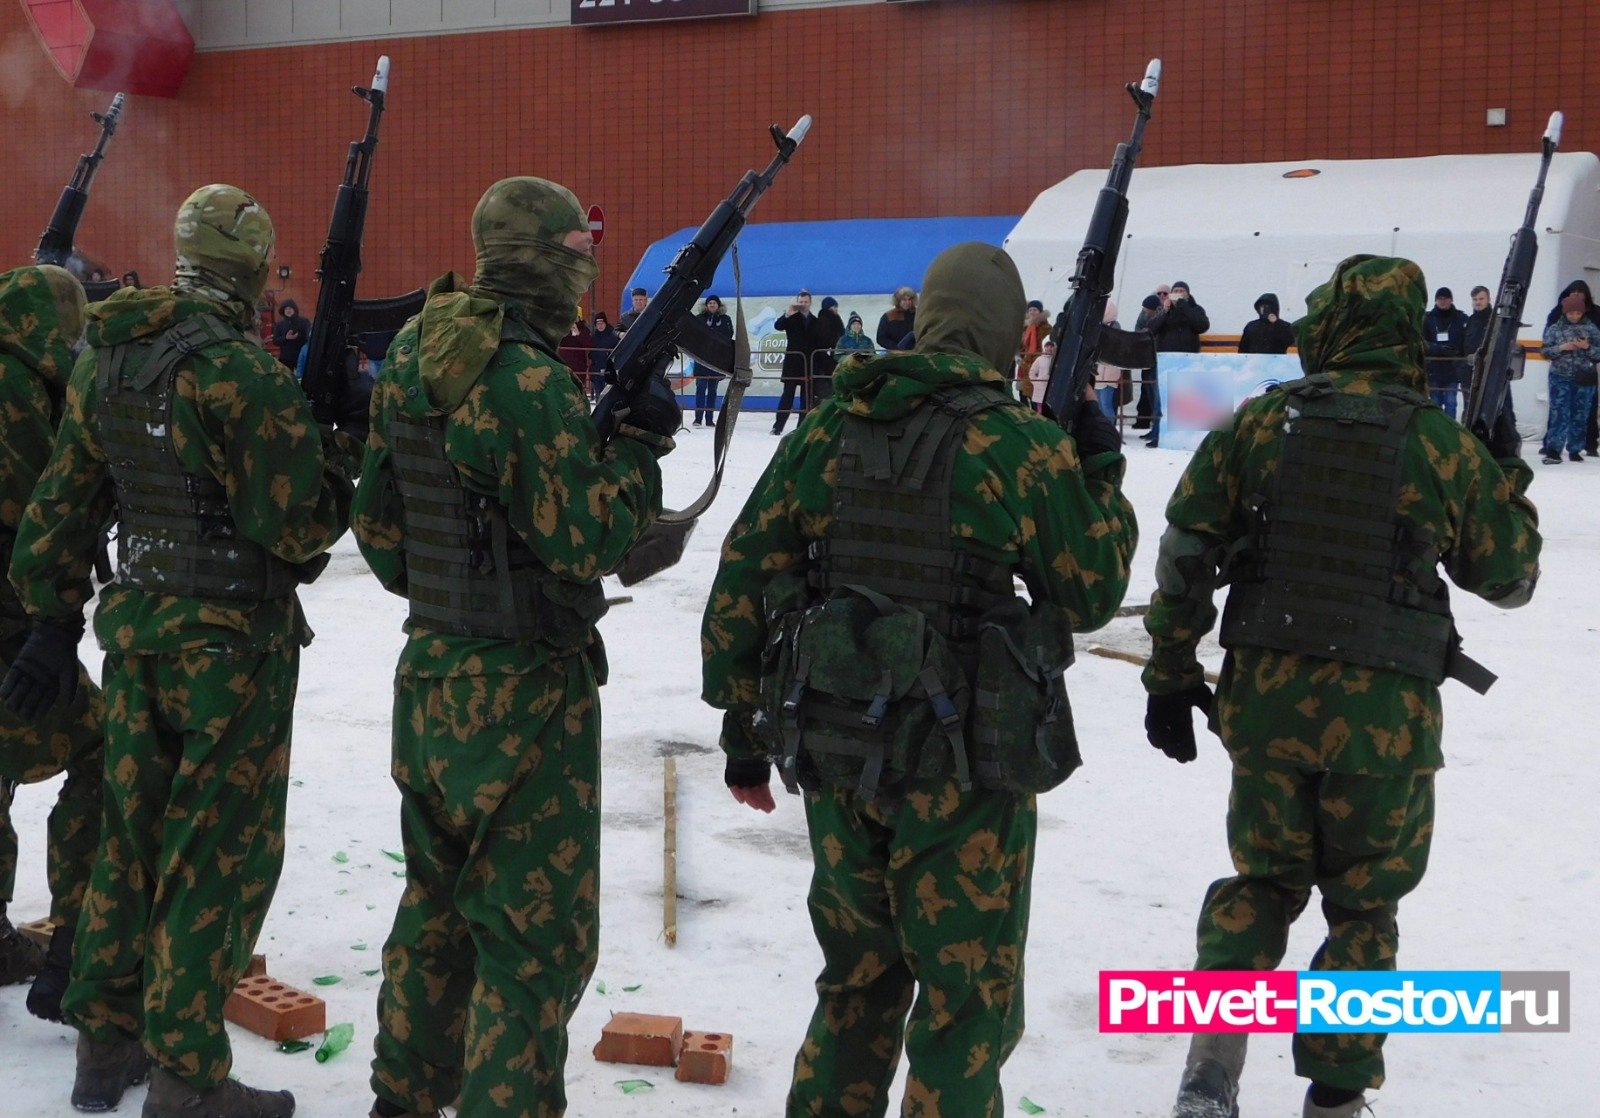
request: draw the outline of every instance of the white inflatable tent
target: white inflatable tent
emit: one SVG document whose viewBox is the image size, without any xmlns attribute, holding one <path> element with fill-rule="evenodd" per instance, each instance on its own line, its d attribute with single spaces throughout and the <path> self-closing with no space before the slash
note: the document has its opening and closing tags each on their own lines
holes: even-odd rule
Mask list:
<svg viewBox="0 0 1600 1118">
<path fill-rule="evenodd" d="M 1345 257 L 1360 252 L 1405 256 L 1422 265 L 1431 296 L 1439 285 L 1452 288 L 1457 305 L 1470 313 L 1470 289 L 1477 284 L 1496 290 L 1511 236 L 1522 221 L 1539 162 L 1536 150 L 1510 155 L 1463 155 L 1381 160 L 1320 160 L 1251 164 L 1207 164 L 1136 168 L 1114 295 L 1124 326 L 1131 326 L 1143 297 L 1164 281 L 1185 280 L 1210 317 L 1213 335 L 1237 335 L 1254 316 L 1253 303 L 1263 291 L 1277 293 L 1285 319 L 1303 315 L 1306 295 Z M 1524 318 L 1523 340 L 1537 345 L 1547 313 L 1566 282 L 1584 278 L 1600 296 L 1600 159 L 1590 152 L 1567 152 L 1554 156 L 1538 218 L 1539 254 Z M 1099 169 L 1078 172 L 1038 195 L 1004 243 L 1020 268 L 1029 297 L 1042 299 L 1053 313 L 1064 302 L 1077 255 L 1106 172 Z M 1542 366 L 1532 365 L 1515 392 L 1521 424 L 1543 419 L 1545 387 Z"/>
</svg>

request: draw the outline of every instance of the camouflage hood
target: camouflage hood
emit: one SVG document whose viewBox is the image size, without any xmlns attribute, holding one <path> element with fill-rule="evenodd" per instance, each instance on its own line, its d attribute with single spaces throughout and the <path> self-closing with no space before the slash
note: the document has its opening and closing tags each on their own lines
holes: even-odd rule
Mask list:
<svg viewBox="0 0 1600 1118">
<path fill-rule="evenodd" d="M 71 348 L 83 331 L 84 315 L 84 294 L 80 285 L 63 269 L 56 267 L 25 266 L 0 274 L 0 351 L 17 359 L 35 372 L 52 388 L 64 388 L 72 363 Z"/>
<path fill-rule="evenodd" d="M 91 346 L 111 346 L 123 344 L 164 331 L 189 318 L 205 314 L 216 315 L 253 334 L 254 319 L 242 324 L 238 320 L 234 303 L 224 304 L 162 286 L 143 288 L 120 288 L 104 301 L 90 305 L 88 312 L 87 340 Z"/>
<path fill-rule="evenodd" d="M 923 398 L 941 389 L 964 384 L 990 383 L 1004 390 L 1005 377 L 981 359 L 967 354 L 940 354 L 896 353 L 885 356 L 857 356 L 841 362 L 833 376 L 834 396 L 854 414 L 886 421 L 901 418 L 915 408 Z"/>
<path fill-rule="evenodd" d="M 951 246 L 934 259 L 924 278 L 916 320 L 916 353 L 974 355 L 996 370 L 1010 370 L 1017 351 L 1027 299 L 1015 264 L 1004 250 L 975 241 Z"/>
<path fill-rule="evenodd" d="M 454 271 L 436 280 L 428 289 L 428 297 L 418 321 L 416 374 L 428 400 L 431 414 L 448 414 L 460 406 L 494 358 L 499 347 L 506 308 L 501 302 L 481 295 Z"/>
<path fill-rule="evenodd" d="M 1329 373 L 1339 380 L 1382 381 L 1426 392 L 1422 323 L 1427 301 L 1426 283 L 1419 265 L 1405 259 L 1359 254 L 1338 264 L 1330 281 L 1316 288 L 1307 298 L 1307 314 L 1292 325 L 1305 374 Z"/>
<path fill-rule="evenodd" d="M 599 273 L 591 252 L 580 252 L 562 243 L 569 233 L 589 230 L 587 218 L 576 197 L 563 186 L 540 178 L 521 176 L 498 181 L 481 198 L 471 220 L 477 271 L 472 287 L 476 295 L 497 300 L 552 347 L 557 346 L 580 315 L 579 302 Z"/>
</svg>

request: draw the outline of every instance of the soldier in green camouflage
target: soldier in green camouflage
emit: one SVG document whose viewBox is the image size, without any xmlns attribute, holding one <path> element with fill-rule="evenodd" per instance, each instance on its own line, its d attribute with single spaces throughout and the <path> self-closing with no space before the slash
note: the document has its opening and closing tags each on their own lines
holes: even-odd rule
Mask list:
<svg viewBox="0 0 1600 1118">
<path fill-rule="evenodd" d="M 260 1092 L 233 1080 L 223 1004 L 246 967 L 282 868 L 289 747 L 299 650 L 312 637 L 294 590 L 326 564 L 323 555 L 346 528 L 357 460 L 348 437 L 320 430 L 291 374 L 260 347 L 254 311 L 272 260 L 274 228 L 258 201 L 236 187 L 217 185 L 198 189 L 179 208 L 175 225 L 177 268 L 173 286 L 121 290 L 89 310 L 88 343 L 69 380 L 60 434 L 19 527 L 10 578 L 31 620 L 30 636 L 2 685 L 8 704 L 34 714 L 71 689 L 98 530 L 115 516 L 119 526 L 117 577 L 101 596 L 94 629 L 106 656 L 105 837 L 93 869 L 75 944 L 64 1014 L 80 1032 L 74 1106 L 107 1110 L 154 1065 L 145 1118 L 287 1118 L 295 1104 L 288 1092 Z"/>
<path fill-rule="evenodd" d="M 375 1116 L 433 1116 L 455 1101 L 461 1114 L 554 1117 L 564 1114 L 567 1026 L 596 964 L 598 940 L 600 781 L 598 686 L 606 680 L 606 659 L 595 624 L 606 608 L 599 577 L 614 567 L 661 510 L 659 457 L 669 452 L 682 415 L 671 396 L 635 407 L 610 444 L 603 444 L 590 418 L 582 380 L 556 354 L 597 271 L 585 212 L 569 190 L 542 179 L 517 176 L 490 186 L 471 218 L 478 270 L 470 285 L 453 272 L 433 282 L 423 311 L 397 334 L 373 393 L 370 438 L 354 509 L 354 528 L 364 556 L 385 588 L 408 599 L 410 610 L 395 686 L 392 774 L 399 789 L 408 882 L 385 947 L 373 1081 Z"/>
<path fill-rule="evenodd" d="M 29 995 L 29 1010 L 46 1019 L 58 1019 L 70 961 L 71 943 L 100 834 L 101 792 L 104 761 L 101 693 L 80 667 L 75 701 L 54 708 L 42 722 L 22 719 L 0 706 L 0 985 L 22 982 L 44 968 Z M 85 300 L 83 288 L 65 269 L 49 265 L 24 267 L 0 274 L 0 569 L 7 568 L 23 510 L 51 451 L 71 364 L 70 347 L 83 335 Z M 47 781 L 65 772 L 66 777 L 49 818 L 47 856 L 53 934 L 48 960 L 12 927 L 6 910 L 14 895 L 18 840 L 9 817 L 14 785 Z M 20 651 L 28 630 L 27 617 L 8 582 L 0 580 L 0 672 L 8 668 Z"/>
<path fill-rule="evenodd" d="M 1198 969 L 1273 969 L 1283 959 L 1290 925 L 1318 889 L 1329 934 L 1310 965 L 1315 969 L 1395 969 L 1398 903 L 1423 877 L 1432 833 L 1435 773 L 1443 766 L 1440 681 L 1453 676 L 1481 691 L 1493 677 L 1461 655 L 1439 566 L 1457 586 L 1506 609 L 1526 604 L 1537 580 L 1540 546 L 1535 509 L 1525 496 L 1531 475 L 1507 415 L 1486 446 L 1428 400 L 1423 368 L 1426 285 L 1416 264 L 1399 259 L 1355 255 L 1308 297 L 1308 315 L 1294 325 L 1305 377 L 1244 404 L 1229 427 L 1207 436 L 1170 499 L 1147 626 L 1154 646 L 1143 680 L 1150 696 L 1146 724 L 1151 743 L 1181 762 L 1197 756 L 1190 710 L 1206 710 L 1233 763 L 1227 834 L 1237 875 L 1213 883 L 1205 897 L 1198 929 Z M 1296 1073 L 1311 1080 L 1304 1111 L 1308 1118 L 1345 1118 L 1364 1108 L 1364 1091 L 1383 1083 L 1382 1034 L 1299 1034 L 1294 1041 Z M 1174 1113 L 1182 1118 L 1236 1115 L 1244 1034 L 1197 1034 Z M 1196 645 L 1217 619 L 1213 591 L 1231 584 L 1220 637 L 1227 652 L 1214 702 L 1196 658 Z"/>
<path fill-rule="evenodd" d="M 1070 657 L 1070 635 L 1103 626 L 1123 599 L 1138 529 L 1120 489 L 1125 463 L 1116 434 L 1098 408 L 1088 407 L 1073 437 L 1011 398 L 1005 385 L 1026 296 L 1012 260 L 993 246 L 964 243 L 939 255 L 924 279 L 915 353 L 851 357 L 835 370 L 832 393 L 780 447 L 725 541 L 702 627 L 704 699 L 724 711 L 725 780 L 738 802 L 771 812 L 769 757 L 780 753 L 786 781 L 803 787 L 815 869 L 808 907 L 824 959 L 815 1012 L 797 1057 L 786 1112 L 790 1117 L 884 1115 L 903 1046 L 911 1064 L 901 1113 L 924 1118 L 998 1116 L 1003 1108 L 999 1071 L 1023 1032 L 1022 985 L 1036 812 L 1032 791 L 996 789 L 979 712 L 1009 708 L 988 691 L 983 672 L 1017 645 L 994 617 L 1037 619 L 1024 650 L 1053 649 L 1038 674 L 1052 700 L 1036 719 L 1019 714 L 1031 755 L 1035 730 L 1059 732 L 1058 770 L 1039 787 L 1062 780 L 1078 760 L 1059 670 Z M 805 643 L 836 614 L 867 621 L 854 645 L 849 622 L 824 641 Z M 850 738 L 864 722 L 883 727 L 892 741 Z M 854 676 L 863 707 L 841 705 Z M 1014 596 L 1014 576 L 1026 582 L 1032 609 Z"/>
</svg>

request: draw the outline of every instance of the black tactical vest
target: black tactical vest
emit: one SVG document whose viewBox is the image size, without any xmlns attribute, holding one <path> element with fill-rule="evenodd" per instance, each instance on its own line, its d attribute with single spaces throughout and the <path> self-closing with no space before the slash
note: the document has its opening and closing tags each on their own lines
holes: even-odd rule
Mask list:
<svg viewBox="0 0 1600 1118">
<path fill-rule="evenodd" d="M 392 415 L 388 425 L 390 451 L 402 510 L 410 618 L 417 624 L 447 633 L 528 643 L 540 642 L 564 651 L 588 647 L 594 626 L 607 609 L 601 584 L 563 581 L 542 564 L 508 523 L 504 510 L 493 497 L 467 490 L 445 452 L 446 415 L 415 419 Z"/>
<path fill-rule="evenodd" d="M 180 460 L 172 438 L 174 385 L 178 366 L 189 357 L 221 344 L 256 343 L 215 315 L 201 315 L 161 333 L 98 351 L 98 419 L 102 444 L 114 486 L 119 526 L 117 584 L 154 593 L 235 601 L 263 601 L 290 595 L 298 584 L 295 568 L 258 544 L 238 536 L 223 485 L 210 475 L 189 473 Z"/>
<path fill-rule="evenodd" d="M 1494 676 L 1460 654 L 1446 586 L 1437 569 L 1440 556 L 1430 532 L 1416 530 L 1399 515 L 1407 454 L 1417 413 L 1431 405 L 1421 394 L 1395 386 L 1362 396 L 1336 390 L 1327 376 L 1317 375 L 1281 387 L 1288 397 L 1283 448 L 1266 494 L 1250 497 L 1253 518 L 1248 535 L 1237 543 L 1223 565 L 1222 582 L 1232 582 L 1219 637 L 1224 648 L 1256 647 L 1309 655 L 1412 675 L 1437 683 L 1451 676 L 1482 692 Z"/>
</svg>

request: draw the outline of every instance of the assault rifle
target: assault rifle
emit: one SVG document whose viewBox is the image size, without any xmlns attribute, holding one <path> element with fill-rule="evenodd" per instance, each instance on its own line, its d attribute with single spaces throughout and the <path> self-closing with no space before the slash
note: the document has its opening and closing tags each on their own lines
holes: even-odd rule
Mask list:
<svg viewBox="0 0 1600 1118">
<path fill-rule="evenodd" d="M 1159 86 L 1161 63 L 1158 58 L 1149 63 L 1142 82 L 1125 86 L 1138 109 L 1130 140 L 1117 146 L 1106 184 L 1100 191 L 1071 282 L 1072 290 L 1052 332 L 1057 348 L 1044 399 L 1045 413 L 1065 429 L 1071 431 L 1089 385 L 1094 381 L 1100 361 L 1123 368 L 1149 369 L 1155 367 L 1156 359 L 1153 339 L 1145 332 L 1114 330 L 1102 324 L 1105 307 L 1115 283 L 1115 270 L 1128 214 L 1128 191 L 1133 169 L 1142 147 L 1142 138 Z"/>
<path fill-rule="evenodd" d="M 66 266 L 73 253 L 76 232 L 88 200 L 90 186 L 110 140 L 116 130 L 126 96 L 120 92 L 115 94 L 106 113 L 91 113 L 101 130 L 99 138 L 92 152 L 80 156 L 71 179 L 63 190 L 34 254 L 35 263 Z M 117 288 L 116 280 L 85 284 L 89 300 L 96 301 L 104 298 Z"/>
<path fill-rule="evenodd" d="M 1496 297 L 1494 312 L 1484 339 L 1472 360 L 1472 372 L 1463 409 L 1462 424 L 1486 443 L 1509 398 L 1510 381 L 1522 377 L 1524 356 L 1517 337 L 1536 260 L 1538 245 L 1534 226 L 1542 199 L 1547 173 L 1560 141 L 1564 115 L 1559 111 L 1552 114 L 1542 140 L 1541 162 L 1522 225 L 1513 236 Z"/>
<path fill-rule="evenodd" d="M 605 378 L 608 386 L 594 412 L 601 439 L 609 442 L 629 403 L 645 392 L 652 376 L 663 374 L 681 352 L 722 373 L 735 372 L 735 342 L 707 328 L 691 312 L 703 293 L 713 282 L 717 269 L 745 225 L 751 211 L 792 156 L 811 126 L 812 118 L 806 114 L 786 134 L 777 124 L 769 127 L 778 151 L 764 172 L 747 171 L 728 198 L 721 202 L 667 268 L 668 278 L 607 359 Z"/>
<path fill-rule="evenodd" d="M 696 523 L 719 491 L 729 442 L 745 389 L 751 382 L 748 341 L 741 304 L 735 338 L 731 339 L 707 329 L 691 312 L 744 227 L 754 205 L 768 189 L 810 129 L 812 118 L 805 114 L 786 134 L 777 124 L 769 127 L 778 151 L 764 172 L 747 171 L 728 198 L 720 203 L 670 265 L 666 281 L 610 355 L 605 375 L 608 385 L 593 413 L 602 440 L 609 441 L 634 400 L 647 391 L 652 377 L 662 376 L 681 352 L 731 377 L 727 396 L 717 420 L 713 444 L 713 477 L 704 492 L 684 510 L 666 510 L 639 540 L 616 571 L 624 585 L 632 585 L 678 562 Z"/>
<path fill-rule="evenodd" d="M 355 87 L 351 91 L 371 106 L 365 136 L 350 145 L 343 179 L 337 190 L 328 235 L 321 253 L 318 270 L 319 290 L 311 334 L 308 341 L 303 387 L 318 422 L 365 429 L 366 417 L 358 402 L 346 400 L 354 381 L 359 356 L 351 336 L 367 331 L 396 330 L 421 309 L 426 293 L 420 290 L 389 299 L 359 301 L 355 299 L 356 282 L 362 267 L 361 248 L 368 203 L 372 159 L 378 142 L 378 130 L 385 107 L 390 65 L 388 56 L 380 56 L 371 88 Z"/>
</svg>

